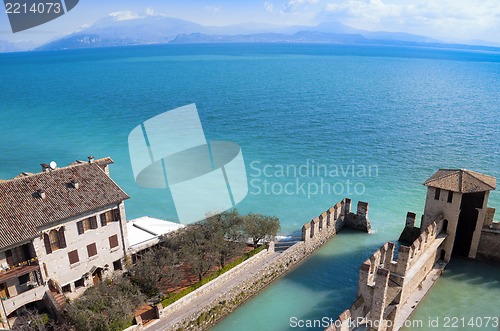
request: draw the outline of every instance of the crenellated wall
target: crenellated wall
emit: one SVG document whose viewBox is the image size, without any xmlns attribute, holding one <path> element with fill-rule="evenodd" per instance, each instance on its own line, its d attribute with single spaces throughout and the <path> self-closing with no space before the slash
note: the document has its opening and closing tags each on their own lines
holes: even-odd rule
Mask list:
<svg viewBox="0 0 500 331">
<path fill-rule="evenodd" d="M 491 261 L 496 262 L 500 262 L 500 222 L 494 222 L 495 208 L 487 208 L 486 212 L 484 225 L 482 230 L 478 248 L 477 253 L 477 258 L 479 259 Z"/>
<path fill-rule="evenodd" d="M 360 266 L 357 298 L 353 305 L 341 314 L 335 323 L 325 330 L 331 331 L 342 330 L 353 330 L 355 326 L 365 325 L 370 330 L 396 330 L 395 326 L 406 320 L 407 316 L 400 313 L 400 308 L 405 307 L 410 301 L 410 297 L 419 291 L 429 274 L 433 272 L 440 272 L 444 266 L 439 259 L 441 257 L 440 248 L 446 238 L 446 234 L 442 232 L 445 220 L 441 214 L 416 238 L 410 246 L 400 246 L 397 253 L 397 259 L 394 259 L 396 247 L 394 243 L 388 242 L 374 252 L 372 256 Z"/>
<path fill-rule="evenodd" d="M 370 231 L 371 228 L 368 216 L 368 203 L 359 201 L 357 207 L 357 211 L 355 214 L 351 212 L 351 207 L 352 203 L 351 199 L 345 198 L 318 216 L 314 218 L 309 222 L 303 225 L 302 230 L 302 239 L 306 244 L 319 238 L 329 237 L 335 234 L 345 226 L 364 231 Z"/>
</svg>

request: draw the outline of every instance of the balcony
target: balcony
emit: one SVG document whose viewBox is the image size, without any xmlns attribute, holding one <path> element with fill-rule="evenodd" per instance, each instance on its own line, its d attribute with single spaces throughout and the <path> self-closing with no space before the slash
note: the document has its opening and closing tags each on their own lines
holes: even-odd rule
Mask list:
<svg viewBox="0 0 500 331">
<path fill-rule="evenodd" d="M 35 258 L 30 260 L 21 262 L 14 266 L 0 272 L 0 299 L 7 315 L 28 303 L 43 299 L 45 288 L 42 284 L 39 265 L 37 259 Z"/>
<path fill-rule="evenodd" d="M 4 283 L 11 280 L 25 275 L 37 270 L 39 270 L 39 266 L 37 258 L 33 258 L 33 259 L 19 263 L 16 266 L 10 267 L 6 270 L 0 271 L 0 284 Z"/>
<path fill-rule="evenodd" d="M 36 286 L 31 287 L 24 292 L 8 299 L 6 298 L 2 301 L 6 314 L 9 315 L 13 312 L 27 304 L 33 302 L 38 301 L 43 299 L 46 291 L 47 290 L 45 286 L 36 285 Z"/>
</svg>

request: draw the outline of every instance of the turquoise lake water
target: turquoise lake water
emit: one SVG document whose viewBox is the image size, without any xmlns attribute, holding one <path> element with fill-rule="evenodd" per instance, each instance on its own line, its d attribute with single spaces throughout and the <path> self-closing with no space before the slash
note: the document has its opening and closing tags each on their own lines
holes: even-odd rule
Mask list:
<svg viewBox="0 0 500 331">
<path fill-rule="evenodd" d="M 239 211 L 272 214 L 280 217 L 283 234 L 290 233 L 346 196 L 370 202 L 370 217 L 376 233 L 368 235 L 349 231 L 336 237 L 299 267 L 243 306 L 213 330 L 290 330 L 290 317 L 305 319 L 335 318 L 352 303 L 357 289 L 357 271 L 362 261 L 386 241 L 397 240 L 408 210 L 422 214 L 425 195 L 423 181 L 439 168 L 466 168 L 500 177 L 500 53 L 407 48 L 329 45 L 188 45 L 184 46 L 151 46 L 108 49 L 7 54 L 0 54 L 0 178 L 11 178 L 23 171 L 38 172 L 40 163 L 54 160 L 61 166 L 91 155 L 98 157 L 111 156 L 115 162 L 110 168 L 112 177 L 132 198 L 125 203 L 128 219 L 146 215 L 173 220 L 177 218 L 170 193 L 165 190 L 140 188 L 135 184 L 128 154 L 127 136 L 133 128 L 151 117 L 180 106 L 196 102 L 207 140 L 231 140 L 242 147 L 249 183 L 249 194 L 238 206 Z M 416 312 L 414 318 L 427 321 L 429 317 L 498 316 L 500 312 L 500 268 L 472 262 L 454 261 Z M 500 207 L 500 193 L 492 192 L 489 206 Z"/>
</svg>

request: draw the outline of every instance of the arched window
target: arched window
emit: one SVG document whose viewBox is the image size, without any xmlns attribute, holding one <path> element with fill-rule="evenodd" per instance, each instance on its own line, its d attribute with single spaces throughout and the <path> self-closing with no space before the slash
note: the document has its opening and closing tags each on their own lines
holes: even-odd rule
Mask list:
<svg viewBox="0 0 500 331">
<path fill-rule="evenodd" d="M 52 230 L 49 232 L 49 236 L 51 249 L 53 251 L 60 249 L 59 244 L 59 234 L 57 230 Z"/>
<path fill-rule="evenodd" d="M 56 250 L 64 248 L 66 248 L 66 243 L 64 233 L 64 227 L 62 227 L 58 229 L 59 230 L 53 229 L 48 233 L 44 233 L 44 243 L 46 250 L 47 254 L 49 254 Z"/>
</svg>

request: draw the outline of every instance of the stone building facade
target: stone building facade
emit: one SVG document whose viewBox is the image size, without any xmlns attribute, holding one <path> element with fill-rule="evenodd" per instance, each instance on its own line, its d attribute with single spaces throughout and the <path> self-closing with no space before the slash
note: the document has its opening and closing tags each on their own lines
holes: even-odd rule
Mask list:
<svg viewBox="0 0 500 331">
<path fill-rule="evenodd" d="M 96 160 L 90 156 L 88 162 L 78 161 L 67 167 L 55 168 L 42 164 L 42 172 L 37 174 L 23 173 L 11 180 L 0 181 L 0 274 L 0 318 L 4 328 L 12 327 L 8 324 L 9 317 L 15 317 L 18 309 L 24 309 L 25 305 L 42 301 L 57 308 L 57 303 L 63 304 L 65 298 L 73 298 L 81 294 L 86 288 L 95 284 L 115 271 L 123 269 L 128 246 L 126 220 L 124 201 L 129 197 L 109 176 L 108 166 L 113 162 L 110 158 Z"/>
</svg>

